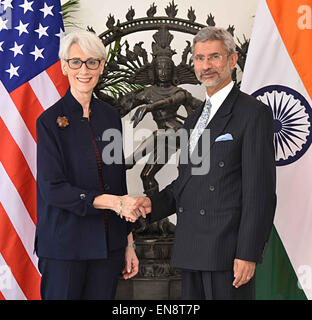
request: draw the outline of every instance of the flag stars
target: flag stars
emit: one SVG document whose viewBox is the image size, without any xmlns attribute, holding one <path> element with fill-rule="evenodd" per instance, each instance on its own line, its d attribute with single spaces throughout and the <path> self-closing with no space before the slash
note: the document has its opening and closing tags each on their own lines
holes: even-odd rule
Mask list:
<svg viewBox="0 0 312 320">
<path fill-rule="evenodd" d="M 0 1 L 0 3 L 4 6 L 3 10 L 6 11 L 8 7 L 9 8 L 13 8 L 12 4 L 13 0 L 4 0 Z"/>
<path fill-rule="evenodd" d="M 12 50 L 14 54 L 14 57 L 17 57 L 15 56 L 19 54 L 23 55 L 23 54 L 22 50 L 21 50 L 24 45 L 23 44 L 19 45 L 15 42 L 14 43 L 14 47 L 10 48 L 11 52 Z"/>
<path fill-rule="evenodd" d="M 10 68 L 6 70 L 4 70 L 10 74 L 10 79 L 14 76 L 20 77 L 19 76 L 19 75 L 17 71 L 20 67 L 21 66 L 17 66 L 15 67 L 11 62 L 10 64 Z"/>
<path fill-rule="evenodd" d="M 26 0 L 24 0 L 24 4 L 18 6 L 21 7 L 24 9 L 24 14 L 26 14 L 28 10 L 29 11 L 34 11 L 32 7 L 32 5 L 34 1 L 29 2 Z"/>
<path fill-rule="evenodd" d="M 49 27 L 50 26 L 45 27 L 40 24 L 42 23 L 39 23 L 39 28 L 34 31 L 37 32 L 39 36 L 39 40 L 42 36 L 48 36 L 47 32 L 46 31 Z"/>
<path fill-rule="evenodd" d="M 61 28 L 60 27 L 60 32 L 56 34 L 55 35 L 61 39 L 65 36 L 65 33 L 63 29 Z"/>
<path fill-rule="evenodd" d="M 5 41 L 1 41 L 0 44 L 0 52 L 3 52 L 4 51 L 2 47 L 2 46 L 4 42 Z"/>
<path fill-rule="evenodd" d="M 8 22 L 8 20 L 3 20 L 0 16 L 0 33 L 3 29 L 8 30 L 7 24 Z"/>
<path fill-rule="evenodd" d="M 27 34 L 29 33 L 27 29 L 27 27 L 29 24 L 30 23 L 24 24 L 23 23 L 20 19 L 19 26 L 15 27 L 15 30 L 16 28 L 19 32 L 19 36 L 20 36 L 24 33 L 28 33 Z"/>
<path fill-rule="evenodd" d="M 42 11 L 44 15 L 44 18 L 49 15 L 54 16 L 54 14 L 52 12 L 53 7 L 55 6 L 51 5 L 53 6 L 49 6 L 45 3 L 44 2 L 44 7 L 39 10 Z"/>
<path fill-rule="evenodd" d="M 35 59 L 36 62 L 38 58 L 40 58 L 44 59 L 43 55 L 42 54 L 42 53 L 44 49 L 44 48 L 41 49 L 37 48 L 36 44 L 35 46 L 35 50 L 29 53 L 33 55 L 34 55 Z"/>
</svg>

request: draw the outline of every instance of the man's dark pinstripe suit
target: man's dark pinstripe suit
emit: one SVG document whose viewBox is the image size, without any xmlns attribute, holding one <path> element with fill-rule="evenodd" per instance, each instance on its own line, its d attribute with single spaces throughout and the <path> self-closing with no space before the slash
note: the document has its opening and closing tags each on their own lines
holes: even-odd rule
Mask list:
<svg viewBox="0 0 312 320">
<path fill-rule="evenodd" d="M 252 97 L 241 92 L 235 85 L 209 124 L 211 138 L 210 155 L 210 171 L 204 175 L 191 175 L 192 164 L 179 164 L 179 177 L 163 190 L 151 198 L 152 204 L 151 223 L 177 212 L 177 222 L 175 234 L 175 241 L 172 256 L 172 266 L 187 270 L 216 271 L 232 271 L 234 258 L 260 263 L 262 259 L 264 250 L 272 227 L 276 203 L 275 185 L 276 185 L 273 139 L 273 121 L 271 109 Z M 200 115 L 202 110 L 196 110 L 185 122 L 185 130 L 193 129 Z M 234 140 L 215 142 L 215 138 L 230 132 Z"/>
</svg>

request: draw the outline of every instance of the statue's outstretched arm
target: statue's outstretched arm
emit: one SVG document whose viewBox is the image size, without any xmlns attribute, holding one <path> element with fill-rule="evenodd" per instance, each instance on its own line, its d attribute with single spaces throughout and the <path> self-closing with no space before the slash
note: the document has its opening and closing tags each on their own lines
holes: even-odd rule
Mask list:
<svg viewBox="0 0 312 320">
<path fill-rule="evenodd" d="M 123 117 L 129 113 L 132 110 L 141 104 L 142 104 L 142 101 L 136 97 L 144 90 L 144 88 L 141 88 L 141 89 L 128 93 L 119 97 L 119 98 L 116 102 L 115 106 L 118 110 L 120 114 L 121 117 Z"/>
<path fill-rule="evenodd" d="M 188 92 L 186 92 L 186 100 L 184 104 L 184 106 L 187 112 L 188 116 L 193 113 L 196 109 L 202 107 L 203 105 L 203 101 L 198 99 L 194 97 Z"/>
<path fill-rule="evenodd" d="M 145 115 L 149 112 L 165 109 L 169 107 L 173 104 L 177 105 L 178 104 L 183 104 L 186 98 L 185 91 L 186 90 L 181 89 L 171 96 L 166 98 L 162 98 L 153 103 L 147 104 L 142 106 L 137 109 L 131 120 L 133 123 L 133 127 L 135 128 L 139 122 L 143 119 Z"/>
</svg>

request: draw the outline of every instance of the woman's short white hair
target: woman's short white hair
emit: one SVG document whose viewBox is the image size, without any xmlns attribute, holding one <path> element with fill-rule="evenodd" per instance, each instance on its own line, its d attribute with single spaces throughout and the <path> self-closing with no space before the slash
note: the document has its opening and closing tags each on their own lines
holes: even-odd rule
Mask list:
<svg viewBox="0 0 312 320">
<path fill-rule="evenodd" d="M 102 59 L 106 60 L 107 56 L 106 50 L 102 42 L 98 36 L 94 33 L 89 31 L 85 31 L 81 30 L 82 31 L 75 31 L 68 34 L 61 39 L 60 43 L 59 54 L 59 58 L 63 60 L 68 59 L 68 53 L 70 49 L 73 44 L 78 44 L 82 50 L 85 54 L 90 56 L 90 57 L 102 60 Z"/>
</svg>

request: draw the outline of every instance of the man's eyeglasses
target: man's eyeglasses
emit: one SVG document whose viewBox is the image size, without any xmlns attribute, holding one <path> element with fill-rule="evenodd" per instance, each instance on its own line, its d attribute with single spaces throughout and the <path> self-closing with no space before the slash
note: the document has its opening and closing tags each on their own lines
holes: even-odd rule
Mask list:
<svg viewBox="0 0 312 320">
<path fill-rule="evenodd" d="M 219 54 L 211 54 L 213 55 L 209 55 L 208 54 L 207 59 L 210 63 L 215 64 L 221 63 L 221 62 L 223 59 L 223 55 Z M 203 62 L 206 58 L 204 55 L 196 55 L 195 58 L 195 60 Z"/>
<path fill-rule="evenodd" d="M 79 69 L 81 68 L 84 63 L 89 70 L 95 70 L 99 68 L 100 64 L 101 61 L 96 59 L 90 58 L 85 61 L 80 60 L 82 59 L 75 58 L 71 58 L 73 59 L 67 59 L 65 60 L 68 64 L 71 69 Z"/>
</svg>

